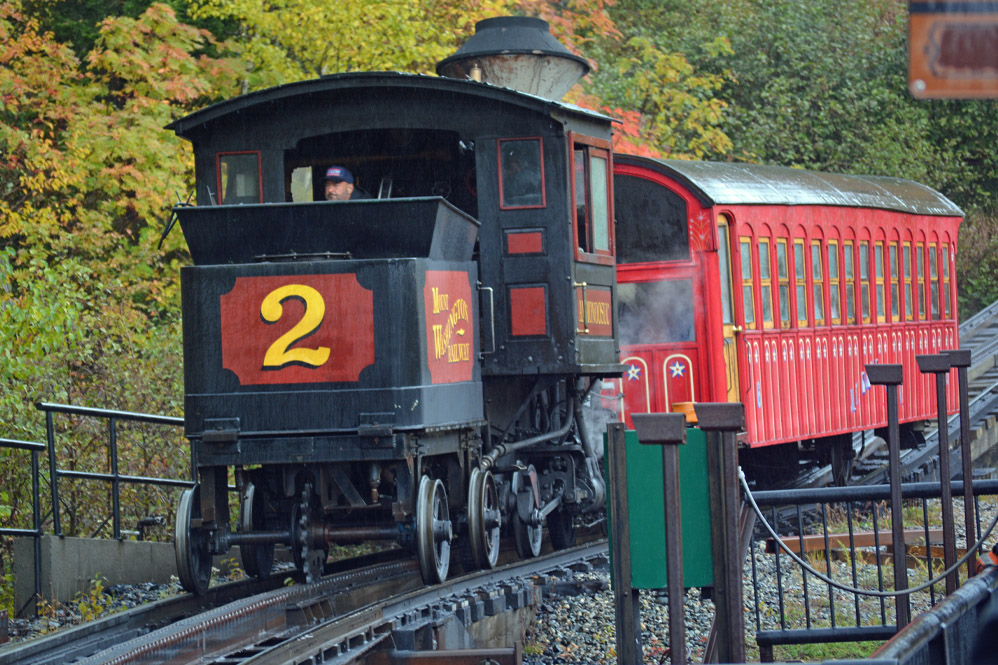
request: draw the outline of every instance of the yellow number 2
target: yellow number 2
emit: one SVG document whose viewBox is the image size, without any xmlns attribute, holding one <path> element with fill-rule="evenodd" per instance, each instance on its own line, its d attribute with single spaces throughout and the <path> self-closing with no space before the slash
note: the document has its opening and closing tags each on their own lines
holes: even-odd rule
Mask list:
<svg viewBox="0 0 998 665">
<path fill-rule="evenodd" d="M 262 301 L 260 312 L 263 319 L 269 323 L 275 323 L 282 317 L 284 301 L 290 298 L 297 298 L 304 302 L 305 310 L 301 318 L 295 326 L 276 340 L 268 349 L 264 357 L 263 368 L 278 369 L 292 363 L 296 363 L 314 367 L 322 366 L 328 359 L 331 351 L 328 347 L 308 348 L 290 348 L 299 341 L 316 332 L 323 322 L 325 311 L 325 303 L 320 293 L 314 288 L 300 284 L 289 284 L 270 292 Z"/>
</svg>

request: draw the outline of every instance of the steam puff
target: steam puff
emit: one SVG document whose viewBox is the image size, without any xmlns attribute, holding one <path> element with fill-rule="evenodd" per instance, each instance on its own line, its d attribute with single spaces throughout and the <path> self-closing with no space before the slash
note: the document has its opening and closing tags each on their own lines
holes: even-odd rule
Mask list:
<svg viewBox="0 0 998 665">
<path fill-rule="evenodd" d="M 618 314 L 621 345 L 628 345 L 685 342 L 694 342 L 694 306 L 692 281 L 685 279 L 664 281 L 618 284 Z"/>
</svg>

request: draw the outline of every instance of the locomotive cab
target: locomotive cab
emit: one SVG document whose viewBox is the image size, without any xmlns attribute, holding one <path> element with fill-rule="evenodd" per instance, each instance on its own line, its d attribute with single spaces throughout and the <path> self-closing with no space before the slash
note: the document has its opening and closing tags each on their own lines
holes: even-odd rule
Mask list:
<svg viewBox="0 0 998 665">
<path fill-rule="evenodd" d="M 275 543 L 289 544 L 307 578 L 317 577 L 330 546 L 361 540 L 393 540 L 416 551 L 426 581 L 446 578 L 452 541 L 468 551 L 475 566 L 495 566 L 500 532 L 513 531 L 520 553 L 536 555 L 545 518 L 554 523 L 561 546 L 570 542 L 573 518 L 602 507 L 603 487 L 596 449 L 582 421 L 582 402 L 600 378 L 618 375 L 609 117 L 476 81 L 385 73 L 356 73 L 331 76 L 252 93 L 197 112 L 169 126 L 194 145 L 197 206 L 176 208 L 194 263 L 182 270 L 185 357 L 185 429 L 196 455 L 200 484 L 182 500 L 177 529 L 178 561 L 186 588 L 204 590 L 211 556 L 239 543 L 248 573 L 268 573 Z M 347 168 L 367 199 L 324 202 L 323 177 L 331 164 Z M 232 468 L 241 492 L 241 515 L 234 531 L 228 514 L 227 477 Z"/>
</svg>

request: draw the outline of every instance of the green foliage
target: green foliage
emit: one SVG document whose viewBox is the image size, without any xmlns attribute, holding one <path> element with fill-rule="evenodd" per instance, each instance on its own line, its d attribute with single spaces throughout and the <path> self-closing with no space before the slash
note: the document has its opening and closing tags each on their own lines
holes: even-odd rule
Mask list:
<svg viewBox="0 0 998 665">
<path fill-rule="evenodd" d="M 884 642 L 866 641 L 868 642 L 856 642 L 792 645 L 780 645 L 774 648 L 774 656 L 778 662 L 823 662 L 839 660 L 856 660 L 869 658 Z"/>
<path fill-rule="evenodd" d="M 83 59 L 95 45 L 100 35 L 100 25 L 105 18 L 120 16 L 136 19 L 157 0 L 23 0 L 23 6 L 26 13 L 37 18 L 43 32 L 52 32 L 55 40 L 70 47 L 78 58 Z M 184 0 L 165 0 L 165 3 L 175 11 L 183 22 L 189 22 L 184 14 L 185 6 Z M 223 34 L 222 26 L 203 26 L 209 28 L 217 35 Z"/>
<path fill-rule="evenodd" d="M 973 212 L 966 219 L 960 230 L 956 276 L 959 295 L 959 311 L 961 318 L 965 319 L 998 299 L 998 213 L 985 214 Z"/>
<path fill-rule="evenodd" d="M 612 41 L 604 45 L 604 57 L 614 64 L 613 68 L 604 67 L 593 76 L 590 91 L 623 120 L 622 134 L 630 139 L 626 142 L 617 141 L 616 148 L 626 152 L 641 152 L 641 146 L 650 146 L 649 154 L 664 154 L 676 158 L 700 159 L 723 156 L 732 148 L 731 141 L 721 128 L 727 104 L 714 96 L 724 83 L 727 74 L 699 73 L 682 54 L 659 49 L 648 37 L 634 36 L 623 43 Z M 727 41 L 720 39 L 711 43 L 711 48 L 719 53 L 730 53 Z"/>
<path fill-rule="evenodd" d="M 86 590 L 77 593 L 74 602 L 77 614 L 81 622 L 90 622 L 102 616 L 108 608 L 103 585 L 104 580 L 98 572 L 88 585 Z"/>
<path fill-rule="evenodd" d="M 216 19 L 239 25 L 238 51 L 248 65 L 248 73 L 244 82 L 245 89 L 253 89 L 340 72 L 368 70 L 381 70 L 432 73 L 436 62 L 451 54 L 472 33 L 475 20 L 509 11 L 513 3 L 505 0 L 473 0 L 469 2 L 404 0 L 344 0 L 333 4 L 309 0 L 275 0 L 266 4 L 255 0 L 188 0 L 192 16 L 199 20 Z"/>
<path fill-rule="evenodd" d="M 0 355 L 0 436 L 30 440 L 42 439 L 34 403 L 41 400 L 155 413 L 180 414 L 182 405 L 178 267 L 189 258 L 179 232 L 166 239 L 162 252 L 157 247 L 166 209 L 193 181 L 190 147 L 162 127 L 173 119 L 234 92 L 238 77 L 234 62 L 202 54 L 208 45 L 221 49 L 207 33 L 179 23 L 169 6 L 154 3 L 136 18 L 109 18 L 101 23 L 95 46 L 83 63 L 17 1 L 0 2 L 0 132 L 0 339 L 5 340 Z M 122 474 L 186 477 L 190 462 L 179 433 L 124 428 L 118 438 Z M 107 471 L 106 422 L 60 416 L 55 425 L 60 467 Z M 31 519 L 27 452 L 0 451 L 0 484 L 8 493 L 6 525 L 26 527 Z M 79 482 L 65 485 L 62 508 L 69 534 L 93 533 L 105 517 L 98 512 L 107 500 L 104 486 Z M 125 496 L 125 504 L 140 517 L 174 503 L 170 491 Z"/>
</svg>

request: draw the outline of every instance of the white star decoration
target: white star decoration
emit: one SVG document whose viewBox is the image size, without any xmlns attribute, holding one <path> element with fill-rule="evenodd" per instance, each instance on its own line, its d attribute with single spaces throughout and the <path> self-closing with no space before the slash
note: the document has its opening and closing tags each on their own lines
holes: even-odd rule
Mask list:
<svg viewBox="0 0 998 665">
<path fill-rule="evenodd" d="M 675 378 L 684 376 L 685 370 L 685 365 L 679 361 L 675 361 L 669 368 L 672 377 Z"/>
<path fill-rule="evenodd" d="M 640 367 L 633 365 L 628 365 L 627 374 L 628 380 L 634 381 L 640 379 Z"/>
</svg>

